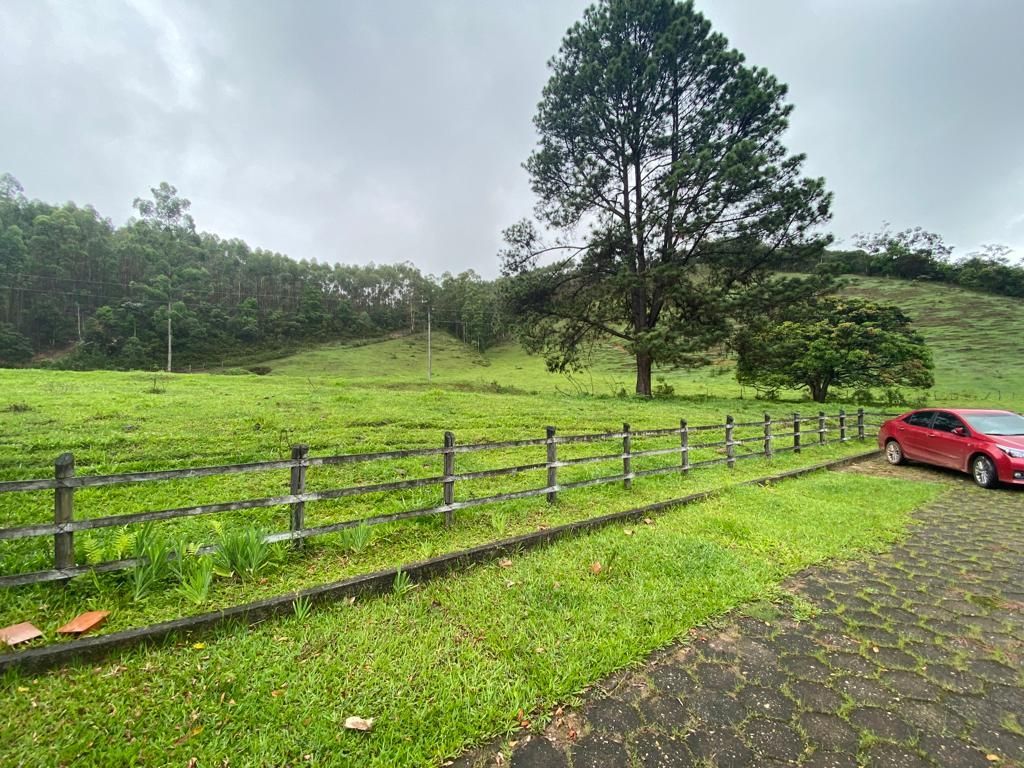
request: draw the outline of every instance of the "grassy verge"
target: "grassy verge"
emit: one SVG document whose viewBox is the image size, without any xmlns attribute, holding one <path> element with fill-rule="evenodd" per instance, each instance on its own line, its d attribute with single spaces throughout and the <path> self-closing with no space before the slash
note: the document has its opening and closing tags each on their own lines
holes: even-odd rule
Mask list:
<svg viewBox="0 0 1024 768">
<path fill-rule="evenodd" d="M 781 578 L 809 564 L 877 548 L 900 536 L 910 510 L 936 496 L 938 486 L 843 474 L 823 474 L 769 488 L 733 489 L 710 501 L 671 512 L 647 525 L 615 526 L 514 558 L 510 566 L 490 565 L 380 599 L 338 605 L 252 628 L 227 628 L 203 643 L 177 642 L 160 648 L 130 651 L 100 667 L 79 667 L 35 678 L 11 674 L 2 683 L 6 705 L 0 715 L 0 763 L 20 765 L 88 764 L 93 765 L 157 764 L 246 765 L 421 765 L 435 763 L 489 737 L 514 729 L 519 709 L 541 722 L 554 703 L 570 700 L 591 683 L 744 601 L 771 596 Z M 345 731 L 341 724 L 349 714 L 378 718 L 370 734 Z"/>
</svg>

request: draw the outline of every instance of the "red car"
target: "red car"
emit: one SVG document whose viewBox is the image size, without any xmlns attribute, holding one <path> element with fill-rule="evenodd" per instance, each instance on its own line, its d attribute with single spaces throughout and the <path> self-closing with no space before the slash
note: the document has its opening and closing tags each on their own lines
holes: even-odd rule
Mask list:
<svg viewBox="0 0 1024 768">
<path fill-rule="evenodd" d="M 973 409 L 924 409 L 910 412 L 885 422 L 879 430 L 878 440 L 890 464 L 897 465 L 908 459 L 970 473 L 980 487 L 991 488 L 1001 482 L 1024 485 L 1024 416 L 1008 411 Z"/>
</svg>

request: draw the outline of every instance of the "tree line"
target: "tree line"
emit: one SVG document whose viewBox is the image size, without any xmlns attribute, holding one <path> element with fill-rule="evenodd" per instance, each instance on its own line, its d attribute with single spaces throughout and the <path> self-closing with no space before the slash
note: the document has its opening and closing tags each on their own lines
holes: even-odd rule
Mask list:
<svg viewBox="0 0 1024 768">
<path fill-rule="evenodd" d="M 508 330 L 497 299 L 498 286 L 469 271 L 459 274 L 425 275 L 411 263 L 387 265 L 338 265 L 296 259 L 196 229 L 188 201 L 166 182 L 151 190 L 151 197 L 134 200 L 136 215 L 118 228 L 94 208 L 70 203 L 59 206 L 28 198 L 13 175 L 0 175 L 0 364 L 27 364 L 39 353 L 72 349 L 56 361 L 61 367 L 146 369 L 166 365 L 170 335 L 174 367 L 219 363 L 234 356 L 321 340 L 360 338 L 423 329 L 429 311 L 436 326 L 483 350 L 506 337 Z"/>
</svg>

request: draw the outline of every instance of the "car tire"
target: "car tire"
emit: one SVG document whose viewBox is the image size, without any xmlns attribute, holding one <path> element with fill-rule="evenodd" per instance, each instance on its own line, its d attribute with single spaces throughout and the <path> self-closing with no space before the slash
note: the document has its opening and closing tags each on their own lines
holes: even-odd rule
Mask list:
<svg viewBox="0 0 1024 768">
<path fill-rule="evenodd" d="M 901 465 L 907 463 L 900 444 L 894 439 L 889 439 L 885 445 L 885 456 L 890 465 Z"/>
<path fill-rule="evenodd" d="M 977 484 L 984 488 L 992 488 L 996 486 L 998 482 L 998 475 L 994 464 L 988 456 L 980 454 L 971 459 L 971 474 Z"/>
</svg>

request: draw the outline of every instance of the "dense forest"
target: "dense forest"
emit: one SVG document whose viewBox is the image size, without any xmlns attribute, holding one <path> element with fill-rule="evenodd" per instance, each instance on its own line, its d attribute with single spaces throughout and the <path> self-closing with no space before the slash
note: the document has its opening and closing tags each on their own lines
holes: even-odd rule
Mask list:
<svg viewBox="0 0 1024 768">
<path fill-rule="evenodd" d="M 487 281 L 472 272 L 426 276 L 410 263 L 390 265 L 339 265 L 294 259 L 196 229 L 188 201 L 166 182 L 133 203 L 137 215 L 118 228 L 91 206 L 55 205 L 28 198 L 14 176 L 0 175 L 0 365 L 44 364 L 70 368 L 152 369 L 166 366 L 169 324 L 175 370 L 217 367 L 315 341 L 357 339 L 422 330 L 429 309 L 435 326 L 483 350 L 509 336 L 513 328 L 502 308 L 502 281 Z M 1007 248 L 992 245 L 956 261 L 940 236 L 917 229 L 858 237 L 855 250 L 829 250 L 796 267 L 804 271 L 940 281 L 995 294 L 1024 297 L 1024 268 L 1009 262 Z"/>
<path fill-rule="evenodd" d="M 54 205 L 27 198 L 18 181 L 7 173 L 0 178 L 0 364 L 27 364 L 57 350 L 55 365 L 72 368 L 152 368 L 166 365 L 169 327 L 174 368 L 211 367 L 242 356 L 311 341 L 368 337 L 423 328 L 429 308 L 434 324 L 482 350 L 507 333 L 496 300 L 497 285 L 470 272 L 436 278 L 407 263 L 392 265 L 338 265 L 301 260 L 196 230 L 189 203 L 166 182 L 151 190 L 152 198 L 134 200 L 137 215 L 118 228 L 91 206 Z"/>
</svg>

